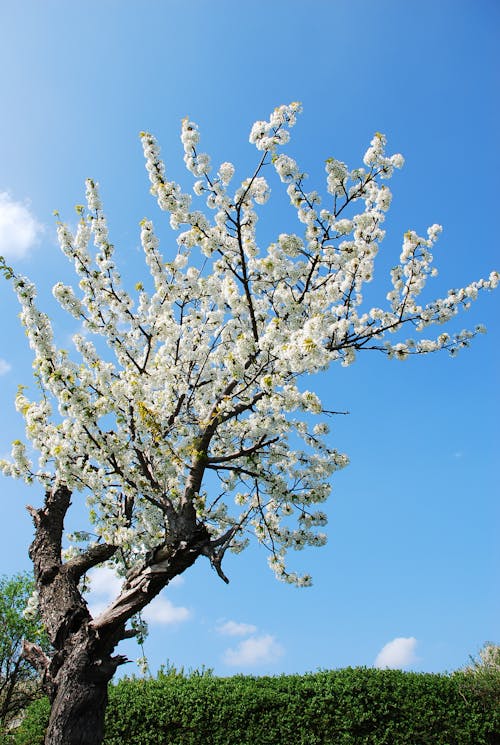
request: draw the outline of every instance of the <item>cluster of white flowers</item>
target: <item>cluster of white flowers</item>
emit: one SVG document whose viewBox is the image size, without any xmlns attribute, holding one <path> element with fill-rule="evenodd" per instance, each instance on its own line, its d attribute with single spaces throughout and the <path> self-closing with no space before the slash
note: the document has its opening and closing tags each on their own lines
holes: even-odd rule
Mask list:
<svg viewBox="0 0 500 745">
<path fill-rule="evenodd" d="M 291 128 L 296 122 L 297 115 L 301 110 L 301 103 L 294 102 L 289 105 L 283 105 L 275 109 L 271 115 L 269 121 L 259 121 L 255 122 L 251 130 L 249 139 L 251 143 L 255 145 L 258 150 L 269 151 L 274 151 L 280 145 L 286 144 L 289 140 L 289 133 L 287 128 Z"/>
<path fill-rule="evenodd" d="M 300 389 L 297 378 L 326 368 L 335 361 L 349 366 L 361 349 L 377 349 L 395 359 L 447 349 L 453 354 L 484 328 L 425 339 L 403 339 L 396 333 L 408 326 L 417 334 L 432 325 L 445 323 L 483 291 L 498 286 L 498 272 L 424 305 L 419 298 L 432 275 L 432 248 L 442 228 L 433 224 L 424 238 L 407 231 L 385 307 L 364 308 L 363 286 L 373 278 L 375 257 L 384 238 L 383 223 L 392 198 L 385 182 L 404 161 L 400 155 L 386 156 L 384 136 L 376 133 L 364 158 L 364 167 L 352 170 L 333 157 L 326 162 L 326 195 L 304 190 L 306 175 L 292 158 L 279 152 L 301 107 L 296 103 L 276 109 L 268 120 L 255 123 L 249 138 L 262 153 L 254 173 L 230 191 L 235 166 L 225 161 L 211 178 L 209 157 L 197 151 L 199 131 L 188 118 L 181 124 L 186 166 L 195 178 L 194 193 L 205 199 L 212 218 L 191 209 L 191 199 L 176 183 L 167 181 L 157 142 L 148 132 L 141 135 L 152 191 L 177 233 L 178 254 L 166 264 L 151 220 L 141 221 L 141 241 L 152 290 L 139 281 L 133 295 L 125 290 L 116 266 L 97 185 L 86 181 L 87 208 L 79 207 L 80 221 L 74 236 L 65 224 L 57 225 L 61 249 L 73 263 L 80 282 L 77 290 L 58 282 L 53 293 L 63 308 L 84 324 L 87 334 L 103 338 L 111 351 L 111 360 L 103 359 L 91 337 L 74 335 L 78 359 L 55 347 L 49 318 L 37 309 L 35 288 L 25 277 L 12 278 L 22 307 L 21 317 L 35 356 L 35 372 L 44 396 L 34 403 L 20 390 L 15 403 L 25 419 L 27 439 L 39 453 L 39 466 L 30 463 L 24 443 L 14 442 L 11 461 L 0 464 L 4 473 L 48 486 L 56 479 L 85 494 L 95 535 L 121 549 L 114 560 L 132 563 L 162 542 L 175 523 L 179 508 L 189 500 L 215 539 L 229 532 L 232 551 L 244 549 L 250 528 L 270 552 L 270 565 L 281 580 L 308 586 L 312 578 L 287 571 L 286 551 L 325 544 L 326 514 L 313 508 L 328 498 L 332 473 L 348 464 L 346 456 L 330 447 L 323 403 L 314 392 Z M 303 226 L 303 234 L 282 233 L 268 246 L 258 246 L 256 209 L 269 199 L 270 187 L 261 170 L 271 162 Z M 93 539 L 80 532 L 74 539 L 90 545 Z M 388 332 L 397 336 L 391 343 L 385 339 Z"/>
<path fill-rule="evenodd" d="M 219 175 L 222 182 L 226 187 L 234 176 L 235 169 L 233 164 L 229 162 L 225 162 L 220 165 L 219 170 Z"/>
<path fill-rule="evenodd" d="M 37 615 L 39 606 L 39 600 L 38 591 L 34 590 L 28 599 L 26 606 L 23 611 L 23 617 L 28 620 L 35 619 Z"/>
<path fill-rule="evenodd" d="M 210 157 L 204 153 L 197 153 L 196 146 L 199 141 L 199 134 L 197 125 L 189 120 L 189 118 L 185 118 L 182 123 L 181 140 L 183 144 L 185 153 L 184 157 L 184 161 L 189 171 L 196 177 L 209 175 L 210 170 Z"/>
<path fill-rule="evenodd" d="M 346 185 L 348 178 L 348 169 L 346 164 L 333 158 L 327 159 L 325 168 L 327 175 L 327 189 L 329 194 L 341 196 L 346 193 Z"/>
<path fill-rule="evenodd" d="M 148 172 L 151 184 L 151 193 L 157 197 L 158 203 L 161 209 L 172 213 L 171 224 L 174 229 L 186 221 L 187 214 L 191 201 L 189 195 L 183 194 L 179 185 L 174 182 L 167 181 L 165 178 L 165 167 L 160 157 L 160 150 L 156 140 L 151 134 L 142 131 L 141 136 L 144 154 L 146 161 L 146 168 Z"/>
</svg>

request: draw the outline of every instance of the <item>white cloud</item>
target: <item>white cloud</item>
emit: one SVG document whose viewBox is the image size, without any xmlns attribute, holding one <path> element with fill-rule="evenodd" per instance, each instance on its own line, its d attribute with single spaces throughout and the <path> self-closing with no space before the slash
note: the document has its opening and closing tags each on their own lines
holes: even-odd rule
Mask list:
<svg viewBox="0 0 500 745">
<path fill-rule="evenodd" d="M 261 636 L 254 636 L 240 642 L 236 648 L 232 649 L 227 649 L 224 654 L 224 662 L 229 665 L 234 666 L 248 666 L 264 664 L 273 662 L 280 658 L 284 652 L 283 648 L 272 635 L 263 635 Z"/>
<path fill-rule="evenodd" d="M 6 192 L 0 192 L 0 254 L 7 259 L 20 259 L 26 257 L 38 242 L 39 234 L 43 231 L 43 227 L 34 217 L 26 204 L 15 200 Z"/>
<path fill-rule="evenodd" d="M 218 632 L 225 635 L 234 636 L 243 636 L 252 634 L 257 631 L 257 627 L 251 624 L 241 623 L 230 620 L 220 624 L 216 627 Z"/>
<path fill-rule="evenodd" d="M 89 574 L 91 581 L 91 593 L 96 595 L 109 597 L 110 599 L 118 594 L 121 588 L 122 583 L 122 579 L 118 577 L 112 569 L 108 567 L 99 567 L 92 570 Z"/>
<path fill-rule="evenodd" d="M 176 575 L 174 578 L 169 581 L 168 586 L 170 588 L 183 586 L 185 582 L 185 578 L 181 575 Z"/>
<path fill-rule="evenodd" d="M 144 610 L 142 614 L 144 618 L 148 623 L 155 624 L 169 625 L 179 623 L 185 621 L 190 618 L 191 613 L 187 608 L 180 606 L 175 606 L 166 598 L 160 595 L 155 598 Z"/>
<path fill-rule="evenodd" d="M 5 374 L 9 372 L 11 369 L 11 365 L 5 360 L 1 358 L 0 359 L 0 376 Z"/>
<path fill-rule="evenodd" d="M 90 592 L 85 596 L 89 607 L 90 612 L 94 618 L 102 613 L 115 597 L 119 594 L 122 584 L 122 580 L 109 567 L 99 567 L 89 572 L 90 586 Z"/>
<path fill-rule="evenodd" d="M 380 651 L 375 661 L 375 667 L 380 668 L 401 668 L 409 666 L 417 660 L 415 653 L 417 641 L 414 637 L 398 637 L 387 643 Z"/>
</svg>

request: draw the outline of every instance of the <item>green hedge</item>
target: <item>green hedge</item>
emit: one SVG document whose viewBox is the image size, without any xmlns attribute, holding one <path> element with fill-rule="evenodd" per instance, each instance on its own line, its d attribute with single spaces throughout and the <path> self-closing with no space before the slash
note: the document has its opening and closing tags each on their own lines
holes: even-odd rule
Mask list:
<svg viewBox="0 0 500 745">
<path fill-rule="evenodd" d="M 105 745 L 500 745 L 500 703 L 495 696 L 484 697 L 471 684 L 471 674 L 456 673 L 451 676 L 359 668 L 320 672 L 314 674 L 256 678 L 247 676 L 223 678 L 197 674 L 186 676 L 173 672 L 158 675 L 157 679 L 125 679 L 110 687 L 110 701 L 107 714 Z M 44 728 L 48 714 L 48 703 L 43 699 L 32 707 L 16 736 L 16 745 L 42 745 Z"/>
</svg>

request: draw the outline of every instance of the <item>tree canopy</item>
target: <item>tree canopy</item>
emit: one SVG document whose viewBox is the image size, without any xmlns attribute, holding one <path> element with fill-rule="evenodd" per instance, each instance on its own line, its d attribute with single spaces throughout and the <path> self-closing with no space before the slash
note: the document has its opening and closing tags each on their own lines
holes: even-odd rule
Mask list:
<svg viewBox="0 0 500 745">
<path fill-rule="evenodd" d="M 387 291 L 379 306 L 368 307 L 363 298 L 363 286 L 373 279 L 375 258 L 384 238 L 383 221 L 391 203 L 390 176 L 403 165 L 403 156 L 386 154 L 386 137 L 376 132 L 360 166 L 353 169 L 333 157 L 326 160 L 326 193 L 306 189 L 307 175 L 293 158 L 282 152 L 300 110 L 298 102 L 276 108 L 267 121 L 256 121 L 249 135 L 259 154 L 253 174 L 234 186 L 235 167 L 226 161 L 212 171 L 209 156 L 200 151 L 197 124 L 185 118 L 181 133 L 186 167 L 194 178 L 194 194 L 207 209 L 194 209 L 192 197 L 167 177 L 156 138 L 143 131 L 141 138 L 152 191 L 177 237 L 162 255 L 152 220 L 141 221 L 141 242 L 148 273 L 128 291 L 118 268 L 96 182 L 86 181 L 86 205 L 78 205 L 79 223 L 74 233 L 66 222 L 58 221 L 59 243 L 78 276 L 78 289 L 57 282 L 53 292 L 60 305 L 83 326 L 73 337 L 76 354 L 57 347 L 49 317 L 37 306 L 35 285 L 2 262 L 22 305 L 21 318 L 34 354 L 34 372 L 41 396 L 33 402 L 20 387 L 15 404 L 25 419 L 28 447 L 20 439 L 14 442 L 11 461 L 1 461 L 3 473 L 41 485 L 47 495 L 43 509 L 30 508 L 37 532 L 31 549 L 42 614 L 51 641 L 62 653 L 42 664 L 54 690 L 70 683 L 72 654 L 83 647 L 102 677 L 111 676 L 123 658 L 109 656 L 119 640 L 138 631 L 125 625 L 175 577 L 205 555 L 225 582 L 222 560 L 226 551 L 242 551 L 252 533 L 267 548 L 270 565 L 279 579 L 302 586 L 310 584 L 309 574 L 298 575 L 286 562 L 287 551 L 325 544 L 326 513 L 319 508 L 329 495 L 331 475 L 348 462 L 330 443 L 328 419 L 335 412 L 300 380 L 335 363 L 349 366 L 364 350 L 375 350 L 398 360 L 445 350 L 454 354 L 484 328 L 422 335 L 426 329 L 445 324 L 486 290 L 498 286 L 498 272 L 426 303 L 420 299 L 428 280 L 434 276 L 433 249 L 442 228 L 434 224 L 423 237 L 411 230 L 405 233 L 398 262 L 391 271 Z M 273 169 L 286 188 L 296 219 L 293 232 L 278 232 L 269 245 L 261 245 L 257 233 L 258 210 L 268 202 Z M 78 586 L 90 568 L 108 561 L 124 579 L 120 595 L 95 618 L 91 618 Z M 62 553 L 64 520 L 72 499 L 85 498 L 91 525 L 68 536 L 72 547 Z"/>
</svg>

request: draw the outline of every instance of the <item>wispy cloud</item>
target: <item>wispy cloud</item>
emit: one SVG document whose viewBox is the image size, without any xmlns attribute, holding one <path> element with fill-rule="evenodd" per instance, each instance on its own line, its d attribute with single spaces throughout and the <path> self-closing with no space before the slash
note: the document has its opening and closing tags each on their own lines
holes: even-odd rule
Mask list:
<svg viewBox="0 0 500 745">
<path fill-rule="evenodd" d="M 94 618 L 102 612 L 119 593 L 122 585 L 122 581 L 109 567 L 99 567 L 89 572 L 90 590 L 86 597 L 90 612 Z"/>
<path fill-rule="evenodd" d="M 95 617 L 104 611 L 105 609 L 120 592 L 123 581 L 109 567 L 99 567 L 89 572 L 90 586 L 90 591 L 87 595 L 87 600 L 91 614 Z M 186 607 L 176 606 L 169 600 L 160 594 L 143 611 L 144 620 L 153 625 L 173 625 L 184 621 L 191 617 L 191 613 Z"/>
<path fill-rule="evenodd" d="M 0 254 L 8 260 L 26 258 L 36 245 L 44 228 L 35 218 L 30 211 L 28 204 L 14 200 L 8 192 L 0 192 Z"/>
<path fill-rule="evenodd" d="M 236 648 L 230 648 L 225 651 L 223 660 L 227 665 L 244 667 L 248 666 L 268 664 L 277 661 L 284 653 L 284 649 L 272 635 L 263 635 L 259 636 L 253 636 L 240 642 Z"/>
<path fill-rule="evenodd" d="M 374 665 L 378 668 L 404 668 L 414 663 L 417 659 L 415 652 L 417 641 L 414 637 L 398 637 L 387 643 L 381 650 L 377 656 Z"/>
<path fill-rule="evenodd" d="M 169 582 L 168 587 L 170 588 L 183 586 L 185 582 L 185 578 L 181 575 L 177 575 L 171 580 Z"/>
<path fill-rule="evenodd" d="M 11 370 L 11 366 L 7 361 L 2 358 L 0 358 L 0 376 L 5 374 L 9 372 Z"/>
<path fill-rule="evenodd" d="M 180 623 L 186 621 L 191 617 L 191 613 L 187 608 L 180 606 L 174 606 L 172 602 L 161 595 L 153 600 L 144 610 L 142 615 L 147 622 L 151 624 L 164 625 L 171 625 Z"/>
<path fill-rule="evenodd" d="M 254 633 L 257 631 L 257 627 L 251 624 L 237 622 L 230 620 L 226 622 L 218 624 L 216 629 L 220 634 L 232 636 L 246 636 Z"/>
</svg>

